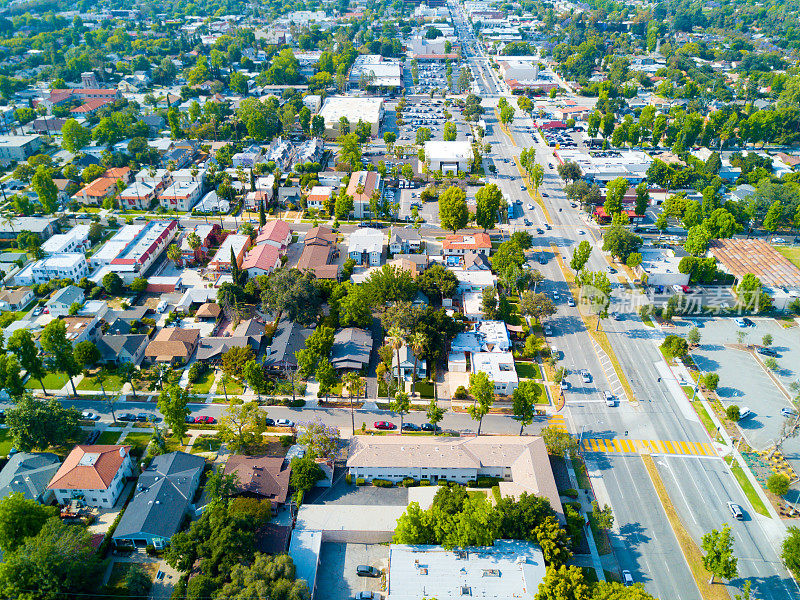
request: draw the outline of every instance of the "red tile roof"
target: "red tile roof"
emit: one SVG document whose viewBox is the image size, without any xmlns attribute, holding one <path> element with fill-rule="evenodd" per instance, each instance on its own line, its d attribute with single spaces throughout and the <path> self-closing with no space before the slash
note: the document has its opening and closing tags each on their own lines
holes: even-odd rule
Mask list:
<svg viewBox="0 0 800 600">
<path fill-rule="evenodd" d="M 107 490 L 132 448 L 126 445 L 79 445 L 74 448 L 56 473 L 48 486 L 48 489 Z"/>
<path fill-rule="evenodd" d="M 444 249 L 491 249 L 491 241 L 490 236 L 486 233 L 476 233 L 464 235 L 459 234 L 446 236 L 443 245 Z"/>
<path fill-rule="evenodd" d="M 267 222 L 264 226 L 260 228 L 259 233 L 256 239 L 256 244 L 260 244 L 266 241 L 272 241 L 282 243 L 290 233 L 290 226 L 284 221 L 279 219 L 274 221 Z"/>
<path fill-rule="evenodd" d="M 253 268 L 261 269 L 266 271 L 270 271 L 280 264 L 280 250 L 276 247 L 269 244 L 261 244 L 253 248 L 245 257 L 242 264 L 242 269 L 246 270 Z"/>
</svg>

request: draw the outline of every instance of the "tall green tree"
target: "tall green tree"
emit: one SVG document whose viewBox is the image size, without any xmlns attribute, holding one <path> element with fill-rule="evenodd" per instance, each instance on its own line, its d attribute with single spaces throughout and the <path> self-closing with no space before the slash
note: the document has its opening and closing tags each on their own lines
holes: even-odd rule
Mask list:
<svg viewBox="0 0 800 600">
<path fill-rule="evenodd" d="M 440 222 L 443 228 L 451 230 L 455 233 L 459 229 L 461 229 L 466 226 L 469 220 L 469 214 L 466 202 L 466 196 L 463 190 L 459 187 L 455 186 L 451 186 L 440 195 L 439 200 L 439 212 Z"/>
<path fill-rule="evenodd" d="M 29 600 L 54 600 L 89 596 L 98 588 L 106 564 L 100 557 L 91 541 L 91 534 L 83 527 L 65 523 L 55 518 L 46 521 L 37 535 L 27 538 L 16 550 L 5 553 L 0 568 L 0 587 L 5 597 Z"/>
<path fill-rule="evenodd" d="M 592 246 L 588 241 L 582 240 L 573 252 L 572 258 L 570 262 L 570 267 L 577 273 L 582 270 L 588 261 L 592 251 Z"/>
<path fill-rule="evenodd" d="M 81 125 L 74 119 L 71 118 L 66 120 L 62 128 L 62 147 L 73 154 L 77 154 L 80 150 L 88 144 L 91 138 L 91 133 Z"/>
<path fill-rule="evenodd" d="M 157 405 L 159 411 L 163 414 L 165 423 L 169 426 L 172 431 L 173 436 L 179 439 L 183 438 L 188 428 L 186 418 L 190 412 L 188 405 L 192 398 L 192 394 L 178 385 L 173 384 L 162 390 L 158 398 Z"/>
<path fill-rule="evenodd" d="M 474 373 L 470 376 L 470 393 L 473 397 L 475 402 L 468 409 L 468 413 L 472 419 L 478 421 L 478 426 L 477 435 L 480 435 L 483 418 L 488 414 L 492 406 L 494 398 L 494 385 L 486 373 L 482 372 Z"/>
<path fill-rule="evenodd" d="M 434 428 L 434 435 L 437 435 L 437 424 L 443 420 L 446 409 L 439 407 L 435 398 L 432 397 L 426 410 L 426 416 L 429 422 Z"/>
<path fill-rule="evenodd" d="M 623 177 L 619 177 L 607 183 L 606 194 L 606 199 L 604 203 L 604 209 L 607 215 L 612 216 L 621 212 L 622 208 L 622 201 L 630 185 L 628 181 Z"/>
<path fill-rule="evenodd" d="M 713 584 L 715 577 L 726 579 L 734 579 L 738 574 L 738 559 L 734 556 L 733 545 L 733 538 L 730 525 L 725 523 L 720 531 L 715 529 L 703 535 L 701 547 L 706 554 L 703 558 L 703 565 L 711 575 L 709 583 Z"/>
<path fill-rule="evenodd" d="M 390 410 L 398 415 L 399 415 L 401 424 L 400 429 L 401 436 L 404 420 L 404 416 L 410 411 L 411 407 L 410 399 L 408 394 L 402 391 L 398 391 L 389 406 Z"/>
<path fill-rule="evenodd" d="M 36 346 L 31 333 L 29 329 L 19 329 L 13 332 L 7 343 L 7 349 L 12 352 L 17 356 L 22 367 L 27 371 L 31 378 L 37 379 L 40 382 L 43 392 L 48 395 L 43 382 L 45 371 L 42 358 Z"/>
<path fill-rule="evenodd" d="M 514 416 L 520 423 L 520 430 L 519 435 L 522 435 L 524 428 L 532 423 L 535 415 L 536 400 L 539 393 L 538 385 L 532 381 L 521 381 L 512 394 L 512 408 Z"/>
<path fill-rule="evenodd" d="M 35 399 L 27 393 L 14 406 L 7 411 L 6 421 L 15 447 L 20 451 L 29 452 L 33 450 L 44 450 L 50 447 L 65 446 L 79 439 L 81 434 L 81 430 L 79 424 L 80 414 L 74 407 L 64 408 L 59 401 L 53 398 L 46 400 Z"/>
<path fill-rule="evenodd" d="M 20 492 L 14 492 L 0 500 L 0 549 L 5 553 L 12 552 L 25 542 L 25 538 L 36 537 L 47 520 L 58 516 L 59 512 L 57 507 L 43 505 L 34 500 L 28 499 Z"/>
<path fill-rule="evenodd" d="M 58 193 L 58 189 L 54 183 L 51 169 L 41 163 L 37 168 L 31 180 L 31 184 L 34 190 L 37 195 L 45 213 L 50 214 L 54 213 L 58 207 L 58 203 L 57 199 Z"/>
<path fill-rule="evenodd" d="M 73 380 L 74 377 L 80 374 L 82 370 L 80 366 L 76 361 L 74 356 L 72 343 L 66 338 L 66 327 L 63 321 L 58 319 L 52 321 L 46 325 L 40 337 L 40 343 L 43 350 L 51 356 L 56 369 L 67 374 L 75 396 L 78 396 Z"/>
<path fill-rule="evenodd" d="M 485 231 L 494 227 L 498 218 L 500 206 L 503 200 L 502 193 L 495 183 L 493 183 L 481 188 L 476 195 L 476 223 Z"/>
</svg>

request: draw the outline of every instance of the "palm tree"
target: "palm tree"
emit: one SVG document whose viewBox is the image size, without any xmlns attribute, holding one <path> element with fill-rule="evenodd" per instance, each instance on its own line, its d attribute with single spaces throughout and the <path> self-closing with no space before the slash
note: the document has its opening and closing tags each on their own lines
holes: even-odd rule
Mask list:
<svg viewBox="0 0 800 600">
<path fill-rule="evenodd" d="M 196 259 L 197 255 L 197 250 L 202 246 L 202 241 L 199 237 L 195 232 L 190 232 L 187 237 L 187 243 L 192 250 Z"/>
<path fill-rule="evenodd" d="M 130 362 L 126 362 L 118 367 L 118 373 L 122 381 L 126 383 L 130 383 L 132 392 L 133 392 L 134 402 L 136 399 L 136 390 L 134 384 L 134 378 L 136 373 L 136 369 L 134 365 Z"/>
<path fill-rule="evenodd" d="M 411 334 L 408 340 L 408 343 L 411 348 L 414 355 L 414 372 L 412 376 L 412 396 L 415 391 L 415 383 L 417 376 L 418 361 L 423 352 L 428 340 L 426 335 L 422 333 L 417 332 Z"/>
<path fill-rule="evenodd" d="M 401 380 L 399 351 L 405 341 L 405 332 L 397 326 L 393 326 L 387 333 L 387 342 L 396 353 L 397 369 L 398 391 L 402 390 Z"/>
<path fill-rule="evenodd" d="M 354 432 L 355 432 L 354 418 L 354 413 L 353 396 L 357 398 L 360 394 L 361 389 L 363 385 L 363 379 L 357 372 L 353 371 L 346 374 L 343 379 L 343 382 L 348 392 L 350 405 L 351 417 L 351 424 Z"/>
<path fill-rule="evenodd" d="M 181 252 L 179 247 L 175 244 L 171 244 L 168 248 L 167 253 L 167 258 L 173 262 L 177 266 L 181 259 Z"/>
</svg>

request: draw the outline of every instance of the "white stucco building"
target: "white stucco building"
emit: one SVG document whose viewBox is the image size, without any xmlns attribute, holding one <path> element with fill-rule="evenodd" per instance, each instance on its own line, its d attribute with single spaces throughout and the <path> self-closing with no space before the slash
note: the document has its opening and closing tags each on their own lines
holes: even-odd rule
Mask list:
<svg viewBox="0 0 800 600">
<path fill-rule="evenodd" d="M 73 500 L 80 500 L 88 506 L 99 508 L 110 508 L 114 506 L 125 485 L 126 477 L 133 474 L 133 465 L 130 454 L 131 447 L 124 445 L 79 445 L 73 449 L 48 485 L 48 489 L 52 490 L 58 504 L 68 504 Z"/>
<path fill-rule="evenodd" d="M 424 152 L 426 160 L 430 162 L 430 169 L 434 171 L 441 171 L 444 173 L 455 173 L 457 172 L 466 173 L 470 172 L 473 159 L 473 151 L 471 142 L 467 141 L 452 141 L 430 140 L 424 144 Z"/>
</svg>

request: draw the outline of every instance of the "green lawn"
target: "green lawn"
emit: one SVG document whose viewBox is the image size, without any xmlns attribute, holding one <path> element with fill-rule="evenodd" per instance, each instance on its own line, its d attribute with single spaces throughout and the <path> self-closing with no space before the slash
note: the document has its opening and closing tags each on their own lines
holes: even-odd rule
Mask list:
<svg viewBox="0 0 800 600">
<path fill-rule="evenodd" d="M 7 456 L 13 444 L 11 436 L 9 429 L 0 429 L 0 456 Z"/>
<path fill-rule="evenodd" d="M 191 384 L 190 392 L 198 394 L 206 394 L 210 392 L 210 389 L 215 379 L 215 372 L 212 368 L 203 373 L 195 383 Z"/>
<path fill-rule="evenodd" d="M 548 405 L 550 404 L 543 384 L 536 382 L 535 384 L 538 390 L 535 403 L 538 404 Z"/>
<path fill-rule="evenodd" d="M 731 469 L 736 479 L 755 511 L 764 516 L 770 516 L 766 507 L 755 489 L 738 463 L 734 462 L 731 466 Z M 726 462 L 728 462 L 731 457 L 726 457 Z"/>
<path fill-rule="evenodd" d="M 237 395 L 243 393 L 243 388 L 242 384 L 235 380 L 225 376 L 224 381 L 224 388 L 229 396 L 232 395 Z M 223 391 L 223 386 L 221 381 L 217 388 L 217 393 Z"/>
<path fill-rule="evenodd" d="M 515 365 L 518 377 L 520 378 L 535 379 L 541 379 L 541 373 L 537 364 L 533 362 L 516 362 Z"/>
<path fill-rule="evenodd" d="M 117 444 L 122 431 L 105 430 L 107 431 L 102 432 L 96 443 L 98 445 L 112 445 Z"/>
<path fill-rule="evenodd" d="M 127 434 L 122 443 L 126 445 L 132 446 L 132 451 L 133 453 L 141 456 L 152 438 L 152 432 L 132 432 Z"/>
<path fill-rule="evenodd" d="M 103 388 L 107 391 L 117 391 L 121 390 L 123 386 L 123 382 L 119 376 L 113 373 L 106 373 L 106 378 L 103 383 Z M 94 381 L 93 377 L 84 377 L 84 379 L 76 386 L 78 390 L 83 390 L 100 391 L 101 389 L 100 385 Z"/>
<path fill-rule="evenodd" d="M 214 451 L 218 451 L 220 447 L 221 441 L 218 435 L 201 435 L 196 439 L 191 448 L 191 453 L 197 454 L 195 453 Z"/>
<path fill-rule="evenodd" d="M 57 372 L 55 373 L 47 373 L 43 379 L 46 389 L 51 389 L 55 390 L 63 388 L 67 384 L 68 378 L 66 374 L 61 372 Z M 29 378 L 25 385 L 25 389 L 41 389 L 41 384 L 38 379 L 33 378 Z"/>
<path fill-rule="evenodd" d="M 645 315 L 641 317 L 643 324 L 649 327 L 654 328 L 655 326 L 653 322 L 650 318 L 650 317 Z"/>
<path fill-rule="evenodd" d="M 781 246 L 775 246 L 775 249 L 779 252 L 797 267 L 800 267 L 800 247 L 794 246 L 795 247 Z"/>
<path fill-rule="evenodd" d="M 434 398 L 434 384 L 430 382 L 424 381 L 417 381 L 415 384 L 415 391 L 420 394 L 420 398 Z"/>
</svg>

